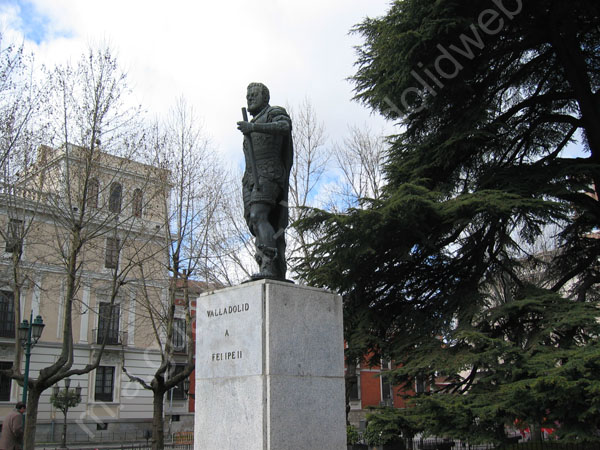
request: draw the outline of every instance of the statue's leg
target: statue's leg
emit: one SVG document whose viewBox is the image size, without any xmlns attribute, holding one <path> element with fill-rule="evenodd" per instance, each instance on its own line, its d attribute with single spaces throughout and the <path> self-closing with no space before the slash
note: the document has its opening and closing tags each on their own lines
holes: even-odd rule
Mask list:
<svg viewBox="0 0 600 450">
<path fill-rule="evenodd" d="M 251 205 L 250 220 L 256 233 L 257 240 L 258 244 L 267 247 L 276 248 L 276 242 L 274 238 L 275 233 L 273 227 L 269 221 L 268 217 L 272 207 L 268 204 L 264 203 L 254 203 Z"/>
<path fill-rule="evenodd" d="M 286 262 L 285 255 L 286 247 L 285 236 L 283 233 L 276 239 L 277 256 L 276 258 L 277 276 L 283 280 L 285 280 L 286 274 Z"/>
<path fill-rule="evenodd" d="M 250 220 L 256 233 L 256 253 L 255 258 L 259 264 L 260 272 L 254 276 L 257 278 L 266 277 L 278 278 L 277 262 L 277 244 L 274 235 L 274 229 L 268 219 L 272 206 L 266 203 L 257 202 L 251 205 L 250 216 Z"/>
</svg>

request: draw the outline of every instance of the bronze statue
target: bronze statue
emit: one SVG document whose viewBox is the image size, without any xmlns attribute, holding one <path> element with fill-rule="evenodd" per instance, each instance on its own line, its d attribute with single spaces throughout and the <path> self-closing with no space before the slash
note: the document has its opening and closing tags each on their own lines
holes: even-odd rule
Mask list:
<svg viewBox="0 0 600 450">
<path fill-rule="evenodd" d="M 250 122 L 243 107 L 244 120 L 237 123 L 237 127 L 244 135 L 243 147 L 246 166 L 242 180 L 244 204 L 244 215 L 251 233 L 255 236 L 256 248 L 255 258 L 259 266 L 259 271 L 251 279 L 261 279 L 265 278 L 285 280 L 286 272 L 285 249 L 285 229 L 288 224 L 288 203 L 289 177 L 293 159 L 292 128 L 291 119 L 284 108 L 269 105 L 270 94 L 268 88 L 263 83 L 251 83 L 247 90 L 247 108 L 253 117 Z"/>
</svg>

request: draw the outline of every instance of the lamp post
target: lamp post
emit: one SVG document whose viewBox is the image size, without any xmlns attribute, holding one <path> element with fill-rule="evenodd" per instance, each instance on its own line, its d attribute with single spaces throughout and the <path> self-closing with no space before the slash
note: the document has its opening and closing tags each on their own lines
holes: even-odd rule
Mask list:
<svg viewBox="0 0 600 450">
<path fill-rule="evenodd" d="M 81 392 L 82 388 L 79 384 L 75 389 L 69 389 L 70 385 L 70 378 L 64 380 L 65 390 L 60 390 L 59 386 L 55 384 L 53 387 L 51 401 L 52 405 L 61 410 L 64 416 L 62 439 L 61 448 L 66 449 L 67 423 L 68 408 L 76 406 L 81 402 Z"/>
<path fill-rule="evenodd" d="M 33 311 L 31 311 L 29 323 L 26 319 L 22 321 L 19 327 L 18 333 L 20 342 L 25 351 L 25 363 L 23 387 L 22 401 L 26 404 L 27 403 L 28 383 L 30 359 L 31 355 L 31 350 L 37 343 L 40 338 L 45 325 L 40 315 L 35 316 L 37 317 L 33 321 Z"/>
</svg>

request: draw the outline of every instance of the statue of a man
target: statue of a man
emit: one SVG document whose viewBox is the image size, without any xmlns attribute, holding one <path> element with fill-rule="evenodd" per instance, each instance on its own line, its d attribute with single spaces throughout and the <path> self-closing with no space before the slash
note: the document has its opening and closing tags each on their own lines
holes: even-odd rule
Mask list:
<svg viewBox="0 0 600 450">
<path fill-rule="evenodd" d="M 249 228 L 256 239 L 256 252 L 255 257 L 260 269 L 252 278 L 257 279 L 267 278 L 284 280 L 286 273 L 285 248 L 285 229 L 288 224 L 288 199 L 289 177 L 293 159 L 293 147 L 291 133 L 292 128 L 291 119 L 284 108 L 269 105 L 270 96 L 268 88 L 263 83 L 251 83 L 247 89 L 247 109 L 253 117 L 251 121 L 241 121 L 237 123 L 238 128 L 244 135 L 244 142 L 243 146 L 246 166 L 243 180 L 244 215 Z"/>
</svg>

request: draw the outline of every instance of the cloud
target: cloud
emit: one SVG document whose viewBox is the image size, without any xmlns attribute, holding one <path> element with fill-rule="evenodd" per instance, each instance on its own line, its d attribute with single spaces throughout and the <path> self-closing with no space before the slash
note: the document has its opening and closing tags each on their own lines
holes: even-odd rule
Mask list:
<svg viewBox="0 0 600 450">
<path fill-rule="evenodd" d="M 212 140 L 227 159 L 241 159 L 241 137 L 234 124 L 241 119 L 240 107 L 244 105 L 246 85 L 252 81 L 262 81 L 270 87 L 273 105 L 298 104 L 306 97 L 311 99 L 320 119 L 325 122 L 327 133 L 334 140 L 341 141 L 348 124 L 375 121 L 379 127 L 383 120 L 371 116 L 369 111 L 351 101 L 352 85 L 345 79 L 354 73 L 353 63 L 355 58 L 353 46 L 359 43 L 359 37 L 348 35 L 348 30 L 365 16 L 385 14 L 388 0 L 307 0 L 303 2 L 272 0 L 214 2 L 174 0 L 167 2 L 155 0 L 106 0 L 102 2 L 75 0 L 30 0 L 18 2 L 26 7 L 10 14 L 0 11 L 1 18 L 10 17 L 11 27 L 20 31 L 40 61 L 48 65 L 78 58 L 89 45 L 107 42 L 118 51 L 119 60 L 126 69 L 138 101 L 153 114 L 165 114 L 179 96 L 184 96 L 198 111 Z M 39 32 L 26 31 L 35 23 L 43 24 Z"/>
</svg>

